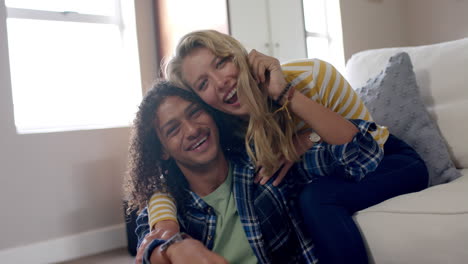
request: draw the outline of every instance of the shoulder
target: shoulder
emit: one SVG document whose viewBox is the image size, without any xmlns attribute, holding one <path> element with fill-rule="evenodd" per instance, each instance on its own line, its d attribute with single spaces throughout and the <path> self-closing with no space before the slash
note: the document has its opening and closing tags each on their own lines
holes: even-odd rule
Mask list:
<svg viewBox="0 0 468 264">
<path fill-rule="evenodd" d="M 299 59 L 289 60 L 281 63 L 281 66 L 283 70 L 293 69 L 297 68 L 296 69 L 300 68 L 305 67 L 309 68 L 315 64 L 320 60 L 316 59 L 300 58 L 302 59 Z"/>
<path fill-rule="evenodd" d="M 281 65 L 283 73 L 287 81 L 291 82 L 295 85 L 300 82 L 304 81 L 306 82 L 310 82 L 322 76 L 322 77 L 328 74 L 333 74 L 334 71 L 336 71 L 332 64 L 320 59 L 316 58 L 310 59 L 298 59 L 285 62 Z"/>
<path fill-rule="evenodd" d="M 246 154 L 242 155 L 230 156 L 229 159 L 230 165 L 232 170 L 232 174 L 234 179 L 239 179 L 243 181 L 247 180 L 253 177 L 253 176 L 255 172 L 255 167 L 251 161 L 251 159 L 246 155 L 248 154 Z"/>
<path fill-rule="evenodd" d="M 311 68 L 318 67 L 323 67 L 332 66 L 329 62 L 316 58 L 304 58 L 300 59 L 296 59 L 283 62 L 281 64 L 282 69 L 287 71 L 288 70 L 310 70 Z"/>
</svg>

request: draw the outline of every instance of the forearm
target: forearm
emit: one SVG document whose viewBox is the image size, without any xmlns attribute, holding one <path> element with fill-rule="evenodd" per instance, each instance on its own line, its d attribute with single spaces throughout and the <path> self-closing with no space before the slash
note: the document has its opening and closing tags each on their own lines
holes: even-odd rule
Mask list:
<svg viewBox="0 0 468 264">
<path fill-rule="evenodd" d="M 333 145 L 323 142 L 314 146 L 305 153 L 302 160 L 303 169 L 313 178 L 319 175 L 324 176 L 335 173 L 337 169 L 345 171 L 345 177 L 358 181 L 370 172 L 376 169 L 383 157 L 383 151 L 379 146 L 370 133 L 376 129 L 375 123 L 362 120 L 351 120 L 353 124 L 358 128 L 358 131 L 350 142 L 340 145 Z"/>
<path fill-rule="evenodd" d="M 330 144 L 337 145 L 344 144 L 350 142 L 358 131 L 358 128 L 349 121 L 338 114 L 314 101 L 299 92 L 295 90 L 290 102 L 289 105 L 290 110 L 302 120 L 319 135 L 321 136 L 322 140 Z"/>
</svg>

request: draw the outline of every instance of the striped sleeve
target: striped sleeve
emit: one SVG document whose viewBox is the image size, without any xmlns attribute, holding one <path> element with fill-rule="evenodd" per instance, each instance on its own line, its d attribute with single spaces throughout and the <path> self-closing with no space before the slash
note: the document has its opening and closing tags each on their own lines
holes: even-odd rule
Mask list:
<svg viewBox="0 0 468 264">
<path fill-rule="evenodd" d="M 177 221 L 177 211 L 174 199 L 167 194 L 158 192 L 159 193 L 154 193 L 150 199 L 148 206 L 149 223 L 152 230 L 155 224 L 159 222 L 164 220 L 168 220 Z"/>
<path fill-rule="evenodd" d="M 311 99 L 339 114 L 346 119 L 359 119 L 369 121 L 373 121 L 372 117 L 362 101 L 354 90 L 336 68 L 324 61 L 317 59 L 306 59 L 288 62 L 282 65 L 283 73 L 287 81 L 291 83 L 296 89 Z M 377 129 L 371 132 L 372 137 L 376 140 L 381 148 L 382 148 L 389 135 L 387 127 L 377 125 Z M 303 121 L 296 118 L 295 121 L 298 131 L 308 128 Z"/>
</svg>

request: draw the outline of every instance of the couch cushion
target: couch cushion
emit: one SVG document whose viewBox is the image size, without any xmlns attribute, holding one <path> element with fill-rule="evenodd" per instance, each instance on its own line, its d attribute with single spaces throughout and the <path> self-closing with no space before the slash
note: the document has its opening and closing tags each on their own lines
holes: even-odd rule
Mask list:
<svg viewBox="0 0 468 264">
<path fill-rule="evenodd" d="M 388 65 L 382 72 L 372 79 L 363 87 L 356 90 L 374 118 L 377 123 L 388 127 L 390 132 L 405 141 L 417 151 L 426 163 L 429 173 L 430 181 L 430 185 L 445 183 L 457 178 L 461 175 L 456 169 L 451 159 L 446 145 L 435 123 L 430 117 L 421 98 L 410 59 L 407 53 L 400 53 L 390 58 Z"/>
<path fill-rule="evenodd" d="M 468 263 L 468 252 L 466 248 L 468 242 L 468 169 L 462 170 L 463 176 L 449 183 L 434 186 L 420 192 L 399 196 L 383 202 L 377 205 L 356 213 L 354 217 L 366 241 L 371 262 L 376 263 L 422 263 L 431 264 L 446 263 L 457 264 Z"/>
<path fill-rule="evenodd" d="M 468 124 L 465 120 L 468 112 L 468 83 L 467 79 L 468 57 L 468 38 L 432 45 L 412 47 L 388 48 L 384 49 L 363 51 L 352 56 L 346 67 L 346 76 L 352 87 L 359 87 L 365 84 L 367 80 L 380 72 L 385 66 L 389 58 L 396 53 L 404 51 L 410 55 L 424 102 L 432 117 L 436 121 L 441 132 L 448 145 L 453 160 L 458 168 L 468 168 L 468 138 L 466 134 L 468 130 Z"/>
</svg>

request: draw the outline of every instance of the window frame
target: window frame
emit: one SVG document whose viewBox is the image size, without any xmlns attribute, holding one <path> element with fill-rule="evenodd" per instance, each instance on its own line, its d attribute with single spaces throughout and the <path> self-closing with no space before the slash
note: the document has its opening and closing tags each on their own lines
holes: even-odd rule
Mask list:
<svg viewBox="0 0 468 264">
<path fill-rule="evenodd" d="M 118 29 L 122 43 L 126 43 L 124 49 L 124 57 L 133 56 L 131 64 L 138 68 L 132 78 L 138 89 L 135 90 L 135 96 L 141 97 L 143 92 L 141 79 L 139 51 L 138 50 L 138 40 L 136 34 L 137 28 L 129 30 L 129 26 L 124 24 L 124 17 L 129 17 L 127 11 L 126 16 L 123 13 L 121 0 L 114 0 L 114 5 L 115 9 L 114 15 L 107 15 L 89 14 L 72 11 L 55 11 L 34 9 L 24 8 L 10 7 L 5 4 L 6 18 L 40 20 L 46 21 L 69 22 L 116 25 Z M 33 134 L 40 133 L 61 132 L 110 128 L 127 127 L 131 126 L 132 120 L 123 118 L 119 121 L 115 120 L 95 122 L 83 122 L 77 121 L 75 125 L 60 124 L 60 122 L 54 126 L 25 126 L 17 124 L 15 116 L 15 125 L 17 134 Z M 130 24 L 136 26 L 136 14 L 131 14 L 135 16 Z M 133 35 L 131 43 L 127 43 L 129 35 Z M 132 13 L 135 13 L 136 4 L 132 4 Z M 12 94 L 14 91 L 14 83 L 11 84 Z M 16 115 L 16 109 L 12 112 Z M 135 105 L 135 112 L 138 106 Z M 125 6 L 130 6 L 127 2 Z"/>
<path fill-rule="evenodd" d="M 343 35 L 341 23 L 341 16 L 340 5 L 339 0 L 320 0 L 323 4 L 323 9 L 325 21 L 324 22 L 324 33 L 312 31 L 308 31 L 306 26 L 304 27 L 305 33 L 305 39 L 307 43 L 308 36 L 309 37 L 325 39 L 328 45 L 328 51 L 329 55 L 326 60 L 334 65 L 340 72 L 344 72 L 345 62 L 343 42 Z M 307 16 L 305 8 L 303 8 L 304 18 L 304 22 L 306 17 Z M 307 55 L 310 59 L 309 49 L 306 44 Z M 330 19 L 336 19 L 335 23 L 330 23 Z M 305 6 L 304 2 L 308 0 L 303 0 L 303 7 Z"/>
<path fill-rule="evenodd" d="M 6 15 L 7 19 L 10 18 L 26 19 L 58 21 L 71 22 L 95 23 L 102 24 L 114 24 L 118 26 L 121 31 L 123 30 L 123 24 L 121 4 L 120 0 L 114 0 L 115 12 L 113 16 L 100 15 L 92 14 L 81 13 L 74 11 L 53 11 L 34 9 L 24 8 L 10 7 L 6 5 Z"/>
</svg>

